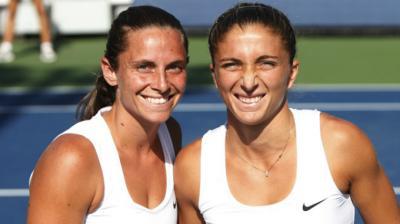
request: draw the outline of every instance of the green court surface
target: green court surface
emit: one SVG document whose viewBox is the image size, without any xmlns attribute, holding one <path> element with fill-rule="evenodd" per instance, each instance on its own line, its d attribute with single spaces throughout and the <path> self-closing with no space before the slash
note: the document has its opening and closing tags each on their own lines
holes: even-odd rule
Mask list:
<svg viewBox="0 0 400 224">
<path fill-rule="evenodd" d="M 400 37 L 299 37 L 298 42 L 298 58 L 301 63 L 301 68 L 297 83 L 306 84 L 340 84 L 344 83 L 357 84 L 400 84 L 400 64 L 398 58 L 400 50 Z M 0 64 L 0 87 L 14 87 L 18 86 L 27 87 L 74 86 L 84 86 L 92 84 L 96 74 L 99 70 L 99 61 L 104 52 L 105 44 L 105 36 L 92 36 L 88 37 L 61 37 L 55 40 L 55 45 L 58 55 L 58 61 L 52 64 L 44 64 L 40 62 L 38 39 L 34 37 L 27 38 L 19 37 L 14 44 L 16 60 L 9 64 Z M 190 37 L 190 63 L 188 69 L 188 85 L 194 85 L 211 84 L 212 82 L 208 67 L 209 59 L 206 37 Z"/>
</svg>

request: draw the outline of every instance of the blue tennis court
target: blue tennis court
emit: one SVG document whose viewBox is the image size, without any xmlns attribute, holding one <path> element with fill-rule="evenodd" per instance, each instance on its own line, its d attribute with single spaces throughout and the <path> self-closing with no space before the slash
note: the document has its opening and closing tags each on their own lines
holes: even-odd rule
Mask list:
<svg viewBox="0 0 400 224">
<path fill-rule="evenodd" d="M 70 126 L 75 122 L 74 112 L 76 104 L 88 89 L 58 89 L 37 92 L 14 90 L 0 92 L 0 139 L 2 146 L 0 153 L 0 213 L 1 223 L 25 223 L 28 194 L 28 182 L 29 176 L 42 151 L 55 136 Z M 328 112 L 353 122 L 366 132 L 374 143 L 379 159 L 395 188 L 397 196 L 400 202 L 400 149 L 400 123 L 398 119 L 400 114 L 400 86 L 368 86 L 363 88 L 330 86 L 301 86 L 296 88 L 289 93 L 290 106 L 294 108 L 313 108 Z M 183 141 L 184 145 L 199 137 L 207 130 L 225 122 L 225 108 L 214 88 L 192 88 L 188 87 L 185 96 L 174 113 L 174 117 L 180 122 L 183 129 Z M 356 223 L 363 223 L 357 215 Z"/>
</svg>

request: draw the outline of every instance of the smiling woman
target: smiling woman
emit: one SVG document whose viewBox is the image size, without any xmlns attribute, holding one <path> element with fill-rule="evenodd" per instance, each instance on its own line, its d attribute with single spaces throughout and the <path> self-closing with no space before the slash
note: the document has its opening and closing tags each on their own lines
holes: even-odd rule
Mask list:
<svg viewBox="0 0 400 224">
<path fill-rule="evenodd" d="M 126 41 L 129 43 L 126 50 L 119 55 L 119 64 L 118 68 L 114 70 L 107 58 L 103 58 L 102 63 L 102 68 L 104 76 L 108 83 L 112 86 L 118 86 L 116 98 L 120 99 L 115 102 L 114 106 L 123 108 L 132 116 L 138 120 L 159 123 L 168 119 L 174 107 L 184 92 L 186 81 L 186 58 L 184 45 L 184 41 L 180 32 L 172 28 L 168 28 L 149 27 L 137 31 L 133 31 L 126 35 Z"/>
<path fill-rule="evenodd" d="M 173 187 L 173 163 L 177 152 L 181 146 L 181 132 L 179 124 L 170 116 L 185 90 L 188 48 L 187 37 L 179 21 L 172 15 L 161 9 L 150 6 L 130 7 L 120 14 L 113 23 L 109 32 L 105 54 L 101 61 L 102 74 L 98 76 L 95 88 L 80 103 L 77 113 L 81 121 L 62 133 L 50 144 L 37 163 L 31 180 L 28 214 L 28 223 L 159 223 L 177 223 L 177 210 Z"/>
<path fill-rule="evenodd" d="M 215 84 L 223 99 L 227 109 L 227 123 L 207 132 L 199 139 L 185 148 L 178 156 L 175 166 L 175 189 L 178 201 L 180 223 L 261 223 L 313 223 L 317 224 L 354 223 L 355 205 L 359 208 L 362 216 L 366 223 L 400 223 L 400 216 L 393 190 L 389 181 L 378 162 L 371 142 L 361 130 L 351 123 L 315 110 L 301 110 L 289 108 L 287 95 L 297 76 L 300 62 L 295 58 L 296 50 L 296 40 L 292 26 L 286 16 L 278 10 L 270 6 L 258 3 L 239 3 L 219 16 L 209 32 L 209 48 L 212 61 L 210 66 Z"/>
<path fill-rule="evenodd" d="M 241 123 L 252 124 L 259 123 L 259 119 L 267 119 L 277 113 L 284 103 L 286 96 L 285 92 L 287 88 L 292 86 L 297 74 L 299 63 L 295 61 L 291 63 L 291 59 L 284 47 L 280 37 L 274 34 L 274 30 L 266 29 L 263 25 L 257 24 L 242 27 L 236 26 L 231 29 L 220 42 L 214 56 L 212 67 L 215 82 L 229 110 L 233 115 L 228 117 L 231 119 L 239 119 Z M 235 43 L 236 47 L 232 48 L 230 43 Z"/>
</svg>

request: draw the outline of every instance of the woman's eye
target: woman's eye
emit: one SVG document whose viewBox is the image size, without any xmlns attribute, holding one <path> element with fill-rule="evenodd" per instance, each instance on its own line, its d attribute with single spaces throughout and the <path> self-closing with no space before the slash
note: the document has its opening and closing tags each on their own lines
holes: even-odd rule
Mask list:
<svg viewBox="0 0 400 224">
<path fill-rule="evenodd" d="M 167 68 L 167 70 L 168 73 L 176 74 L 181 73 L 184 69 L 184 67 L 179 65 L 174 65 Z"/>
<path fill-rule="evenodd" d="M 263 61 L 259 63 L 260 67 L 264 69 L 269 69 L 273 68 L 276 64 L 276 62 L 272 61 Z"/>
<path fill-rule="evenodd" d="M 235 63 L 225 63 L 221 65 L 221 67 L 227 70 L 234 70 L 238 68 L 239 68 L 239 64 Z"/>
<path fill-rule="evenodd" d="M 152 71 L 153 70 L 152 66 L 151 66 L 148 64 L 140 64 L 138 65 L 137 65 L 136 69 L 140 72 L 142 72 L 147 73 Z"/>
</svg>

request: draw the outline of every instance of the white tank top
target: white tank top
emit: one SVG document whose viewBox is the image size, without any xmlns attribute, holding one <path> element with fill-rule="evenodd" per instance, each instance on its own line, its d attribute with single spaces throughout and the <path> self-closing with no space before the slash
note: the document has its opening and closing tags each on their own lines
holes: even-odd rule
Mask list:
<svg viewBox="0 0 400 224">
<path fill-rule="evenodd" d="M 159 129 L 158 134 L 163 150 L 165 161 L 166 177 L 167 183 L 165 196 L 161 203 L 155 208 L 149 209 L 133 201 L 129 193 L 126 185 L 122 168 L 118 153 L 107 125 L 101 114 L 103 112 L 111 109 L 111 107 L 107 107 L 102 109 L 93 117 L 89 120 L 83 121 L 76 124 L 62 134 L 76 134 L 81 135 L 88 139 L 93 145 L 96 151 L 100 164 L 104 181 L 104 189 L 103 198 L 99 207 L 92 213 L 87 215 L 85 222 L 87 224 L 109 224 L 113 223 L 120 224 L 130 224 L 134 223 L 143 224 L 153 224 L 158 223 L 173 224 L 177 224 L 177 209 L 175 195 L 173 189 L 173 164 L 175 157 L 174 149 L 167 127 L 163 122 Z"/>
<path fill-rule="evenodd" d="M 213 224 L 273 223 L 339 224 L 354 223 L 355 210 L 349 195 L 342 193 L 337 187 L 330 172 L 324 149 L 322 143 L 320 129 L 320 111 L 290 109 L 294 115 L 297 138 L 297 163 L 295 184 L 287 197 L 282 201 L 272 204 L 260 206 L 252 206 L 243 204 L 236 200 L 230 191 L 227 181 L 225 155 L 225 144 L 226 126 L 224 125 L 209 131 L 202 137 L 201 154 L 199 209 L 206 223 Z"/>
</svg>

